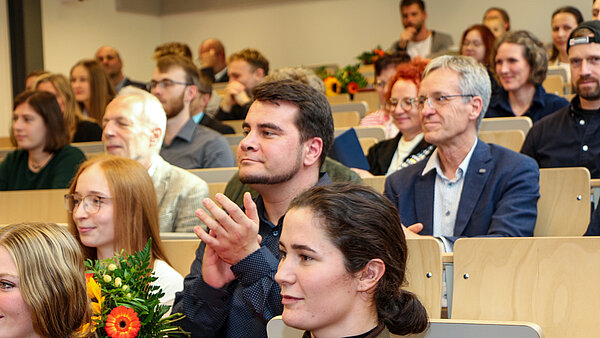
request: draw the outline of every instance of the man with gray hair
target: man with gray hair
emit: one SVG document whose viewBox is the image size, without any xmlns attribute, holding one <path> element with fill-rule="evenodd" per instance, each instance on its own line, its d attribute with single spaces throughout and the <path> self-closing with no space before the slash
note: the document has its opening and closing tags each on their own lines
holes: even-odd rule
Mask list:
<svg viewBox="0 0 600 338">
<path fill-rule="evenodd" d="M 192 232 L 195 225 L 201 225 L 206 228 L 195 215 L 195 210 L 202 205 L 201 201 L 209 195 L 207 183 L 194 175 L 182 169 L 167 163 L 159 154 L 165 134 L 166 124 L 166 115 L 162 105 L 158 99 L 146 91 L 129 86 L 124 88 L 116 98 L 108 104 L 102 121 L 103 131 L 102 138 L 106 152 L 115 155 L 126 157 L 136 160 L 146 167 L 153 181 L 158 200 L 161 232 Z"/>
<path fill-rule="evenodd" d="M 539 197 L 539 169 L 534 160 L 526 156 L 493 144 L 487 144 L 478 139 L 478 130 L 490 100 L 491 84 L 485 68 L 471 58 L 460 56 L 442 56 L 431 61 L 425 70 L 419 91 L 419 95 L 413 102 L 419 112 L 425 140 L 437 147 L 429 159 L 396 172 L 387 178 L 384 193 L 397 206 L 402 223 L 408 226 L 406 234 L 432 235 L 443 242 L 446 251 L 452 251 L 454 241 L 460 237 L 484 236 L 507 237 L 532 236 L 537 216 L 537 201 Z"/>
</svg>

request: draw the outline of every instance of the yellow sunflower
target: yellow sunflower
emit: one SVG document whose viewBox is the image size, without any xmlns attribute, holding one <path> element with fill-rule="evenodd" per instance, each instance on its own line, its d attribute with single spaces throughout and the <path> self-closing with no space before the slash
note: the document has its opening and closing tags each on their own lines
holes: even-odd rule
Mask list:
<svg viewBox="0 0 600 338">
<path fill-rule="evenodd" d="M 333 96 L 338 94 L 341 92 L 342 86 L 341 82 L 335 77 L 331 76 L 330 76 L 328 77 L 327 77 L 323 80 L 325 85 L 326 93 L 327 96 Z"/>
</svg>

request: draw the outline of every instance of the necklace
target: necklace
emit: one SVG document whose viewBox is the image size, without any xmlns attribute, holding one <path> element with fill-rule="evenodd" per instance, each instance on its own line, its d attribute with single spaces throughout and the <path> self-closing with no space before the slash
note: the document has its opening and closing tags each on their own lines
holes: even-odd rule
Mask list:
<svg viewBox="0 0 600 338">
<path fill-rule="evenodd" d="M 35 172 L 39 171 L 40 169 L 46 165 L 53 156 L 53 154 L 50 154 L 45 160 L 39 163 L 34 162 L 34 161 L 30 156 L 29 159 L 29 165 L 31 169 Z"/>
</svg>

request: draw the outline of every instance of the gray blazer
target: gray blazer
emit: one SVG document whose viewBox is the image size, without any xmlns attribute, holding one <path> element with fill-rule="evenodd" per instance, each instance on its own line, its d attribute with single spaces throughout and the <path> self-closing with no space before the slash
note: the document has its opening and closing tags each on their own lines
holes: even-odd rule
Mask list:
<svg viewBox="0 0 600 338">
<path fill-rule="evenodd" d="M 209 197 L 209 191 L 207 183 L 195 175 L 168 163 L 161 156 L 155 156 L 153 160 L 156 167 L 152 177 L 156 193 L 159 208 L 160 232 L 192 232 L 195 225 L 201 225 L 206 231 L 206 227 L 195 215 L 195 210 L 202 207 L 202 199 Z"/>
</svg>

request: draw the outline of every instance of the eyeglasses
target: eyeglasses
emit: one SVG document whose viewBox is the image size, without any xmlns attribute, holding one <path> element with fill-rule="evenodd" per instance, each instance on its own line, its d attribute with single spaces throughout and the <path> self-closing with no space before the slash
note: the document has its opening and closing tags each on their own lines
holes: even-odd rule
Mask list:
<svg viewBox="0 0 600 338">
<path fill-rule="evenodd" d="M 190 83 L 175 81 L 168 79 L 162 79 L 164 80 L 157 81 L 153 80 L 146 84 L 146 89 L 151 90 L 158 86 L 163 89 L 169 88 L 175 85 L 183 85 L 188 86 L 193 84 L 191 83 Z"/>
<path fill-rule="evenodd" d="M 391 98 L 386 101 L 385 103 L 385 107 L 384 107 L 386 111 L 391 112 L 395 111 L 399 103 L 401 108 L 405 111 L 409 111 L 415 108 L 416 108 L 415 102 L 418 99 L 406 97 L 399 100 Z"/>
<path fill-rule="evenodd" d="M 458 97 L 473 97 L 478 96 L 473 94 L 457 94 L 453 95 L 435 95 L 430 97 L 420 96 L 415 99 L 417 108 L 418 111 L 422 111 L 425 106 L 425 102 L 427 102 L 430 108 L 434 109 L 438 109 L 444 106 L 450 99 Z"/>
<path fill-rule="evenodd" d="M 92 195 L 82 196 L 75 194 L 65 194 L 64 197 L 65 202 L 65 206 L 68 212 L 73 213 L 79 205 L 83 202 L 83 207 L 86 213 L 91 214 L 95 214 L 99 211 L 105 200 L 111 200 L 111 197 L 105 197 L 96 195 Z"/>
</svg>

